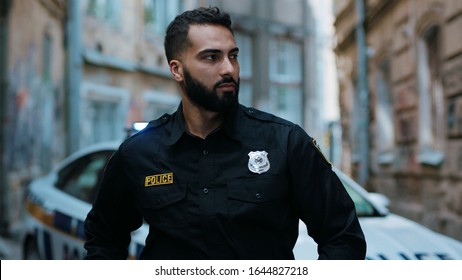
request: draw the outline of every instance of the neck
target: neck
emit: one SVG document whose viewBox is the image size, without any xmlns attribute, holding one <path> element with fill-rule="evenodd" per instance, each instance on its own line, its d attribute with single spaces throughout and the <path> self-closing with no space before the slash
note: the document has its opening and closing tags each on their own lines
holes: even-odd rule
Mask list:
<svg viewBox="0 0 462 280">
<path fill-rule="evenodd" d="M 200 138 L 204 139 L 212 132 L 220 126 L 223 122 L 224 117 L 223 113 L 219 113 L 206 110 L 200 107 L 194 105 L 184 100 L 183 101 L 183 113 L 185 120 L 185 126 L 189 133 Z"/>
</svg>

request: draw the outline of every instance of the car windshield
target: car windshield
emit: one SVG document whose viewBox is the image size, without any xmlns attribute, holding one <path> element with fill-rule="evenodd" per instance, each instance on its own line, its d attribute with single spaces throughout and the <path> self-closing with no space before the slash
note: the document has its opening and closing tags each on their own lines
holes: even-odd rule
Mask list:
<svg viewBox="0 0 462 280">
<path fill-rule="evenodd" d="M 98 190 L 97 185 L 100 179 L 105 166 L 113 151 L 101 151 L 84 156 L 80 158 L 64 168 L 59 172 L 56 187 L 66 193 L 77 198 L 92 204 Z"/>
<path fill-rule="evenodd" d="M 348 193 L 352 199 L 355 205 L 356 210 L 358 217 L 365 217 L 378 216 L 378 213 L 372 204 L 368 201 L 358 192 L 345 180 L 341 178 L 340 178 Z"/>
</svg>

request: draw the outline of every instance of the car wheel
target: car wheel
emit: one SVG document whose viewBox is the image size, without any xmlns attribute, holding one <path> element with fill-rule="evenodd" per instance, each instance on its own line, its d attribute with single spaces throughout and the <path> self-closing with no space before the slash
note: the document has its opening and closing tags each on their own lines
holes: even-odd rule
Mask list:
<svg viewBox="0 0 462 280">
<path fill-rule="evenodd" d="M 29 237 L 26 241 L 24 245 L 23 252 L 23 259 L 26 260 L 39 260 L 41 259 L 40 254 L 38 248 L 37 242 L 36 242 L 35 238 Z"/>
</svg>

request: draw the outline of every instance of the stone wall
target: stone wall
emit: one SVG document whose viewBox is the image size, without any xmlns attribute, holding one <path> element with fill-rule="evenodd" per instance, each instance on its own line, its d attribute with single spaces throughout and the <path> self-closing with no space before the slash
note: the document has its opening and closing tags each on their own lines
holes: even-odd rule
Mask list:
<svg viewBox="0 0 462 280">
<path fill-rule="evenodd" d="M 367 7 L 367 18 L 366 27 L 368 51 L 368 74 L 370 101 L 370 178 L 367 185 L 368 190 L 385 193 L 391 200 L 391 210 L 425 225 L 435 230 L 462 240 L 462 31 L 462 2 L 455 0 L 448 1 L 430 0 L 419 1 L 415 0 L 398 1 L 370 0 L 365 2 Z M 423 103 L 419 88 L 419 41 L 426 30 L 433 25 L 438 26 L 440 31 L 439 41 L 438 69 L 442 82 L 442 107 L 443 117 L 431 117 L 433 131 L 443 131 L 434 137 L 435 149 L 440 149 L 442 156 L 442 163 L 429 164 L 422 160 L 422 127 L 426 126 L 425 117 L 420 112 Z M 344 132 L 352 129 L 351 113 L 354 109 L 351 100 L 355 96 L 354 81 L 356 74 L 356 43 L 354 39 L 354 25 L 342 14 L 349 9 L 351 13 L 355 1 L 350 1 L 342 6 L 344 10 L 337 11 L 337 19 L 336 23 L 339 41 L 336 51 L 339 57 L 340 91 Z M 389 92 L 391 100 L 394 141 L 390 154 L 394 160 L 384 163 L 379 161 L 377 157 L 379 145 L 375 136 L 379 128 L 378 121 L 378 92 L 377 77 L 380 63 L 387 58 L 390 64 Z M 344 158 L 343 165 L 351 168 L 353 176 L 356 165 L 350 158 Z M 349 136 L 344 134 L 344 147 L 352 147 Z M 436 97 L 431 96 L 431 102 L 436 102 Z"/>
<path fill-rule="evenodd" d="M 6 101 L 7 126 L 5 147 L 7 167 L 8 203 L 9 219 L 12 226 L 19 220 L 21 214 L 24 186 L 33 178 L 44 174 L 65 156 L 64 111 L 65 54 L 64 41 L 64 21 L 66 9 L 64 0 L 44 0 L 38 1 L 16 0 L 11 2 L 8 26 L 8 62 L 7 66 L 8 78 L 8 85 Z"/>
</svg>

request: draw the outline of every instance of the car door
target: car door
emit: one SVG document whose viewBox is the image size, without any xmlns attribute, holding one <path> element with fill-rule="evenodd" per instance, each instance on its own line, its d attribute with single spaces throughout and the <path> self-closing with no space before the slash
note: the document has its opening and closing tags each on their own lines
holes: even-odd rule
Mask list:
<svg viewBox="0 0 462 280">
<path fill-rule="evenodd" d="M 85 238 L 84 233 L 84 221 L 98 190 L 98 185 L 107 162 L 114 151 L 108 150 L 91 152 L 78 157 L 64 165 L 50 176 L 54 180 L 37 180 L 37 184 L 32 184 L 29 204 L 33 205 L 31 215 L 34 226 L 35 238 L 40 257 L 47 259 L 81 259 L 86 254 L 83 246 Z"/>
</svg>

